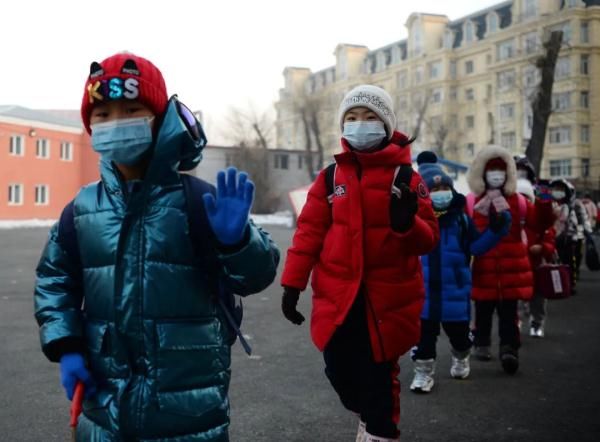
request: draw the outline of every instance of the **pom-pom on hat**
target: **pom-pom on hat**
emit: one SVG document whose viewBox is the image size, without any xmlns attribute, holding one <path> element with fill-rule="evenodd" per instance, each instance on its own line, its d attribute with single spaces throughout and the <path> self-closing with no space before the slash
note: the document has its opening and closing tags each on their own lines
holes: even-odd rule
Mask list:
<svg viewBox="0 0 600 442">
<path fill-rule="evenodd" d="M 453 188 L 453 179 L 443 170 L 438 162 L 438 159 L 435 153 L 430 151 L 422 151 L 417 157 L 418 171 L 430 190 L 435 187 L 441 185 L 446 185 Z"/>
<path fill-rule="evenodd" d="M 166 109 L 168 98 L 165 82 L 161 72 L 153 63 L 146 59 L 127 52 L 122 52 L 109 57 L 100 63 L 92 62 L 90 68 L 90 74 L 86 82 L 82 101 L 81 110 L 82 121 L 88 133 L 91 133 L 90 124 L 90 115 L 93 108 L 96 104 L 121 99 L 137 100 L 152 110 L 155 115 L 161 116 Z"/>
<path fill-rule="evenodd" d="M 384 123 L 388 139 L 391 139 L 396 128 L 396 117 L 393 110 L 393 101 L 390 95 L 383 89 L 379 87 L 365 84 L 356 87 L 347 93 L 340 105 L 338 112 L 338 119 L 340 123 L 340 128 L 343 132 L 344 116 L 350 109 L 358 107 L 364 107 L 370 109 L 378 115 Z"/>
</svg>

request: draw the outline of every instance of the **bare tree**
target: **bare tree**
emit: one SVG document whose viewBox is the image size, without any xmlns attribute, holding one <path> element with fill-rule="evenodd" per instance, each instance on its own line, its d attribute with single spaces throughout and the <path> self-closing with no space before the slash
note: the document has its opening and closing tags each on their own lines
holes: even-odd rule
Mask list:
<svg viewBox="0 0 600 442">
<path fill-rule="evenodd" d="M 235 145 L 232 160 L 232 164 L 248 173 L 255 185 L 256 191 L 253 210 L 258 213 L 270 213 L 275 210 L 279 199 L 272 182 L 270 171 L 270 153 L 268 148 L 274 125 L 273 121 L 268 112 L 259 113 L 251 106 L 246 110 L 231 108 L 226 118 L 227 124 L 227 132 L 225 136 Z"/>
<path fill-rule="evenodd" d="M 434 139 L 434 144 L 431 149 L 434 150 L 438 157 L 444 158 L 444 150 L 446 141 L 450 133 L 450 129 L 448 124 L 443 119 L 443 115 L 427 118 L 423 116 L 422 119 L 428 127 Z"/>
<path fill-rule="evenodd" d="M 324 99 L 317 96 L 312 96 L 305 93 L 299 97 L 295 103 L 295 109 L 300 115 L 303 127 L 304 138 L 305 162 L 307 166 L 307 170 L 310 180 L 314 179 L 317 172 L 321 170 L 324 166 L 324 150 L 322 140 L 321 128 L 319 124 L 319 114 L 323 107 Z"/>
<path fill-rule="evenodd" d="M 413 104 L 412 108 L 416 115 L 416 121 L 412 133 L 412 137 L 416 139 L 418 138 L 420 134 L 421 128 L 423 124 L 427 110 L 430 98 L 428 92 L 422 99 L 418 100 L 413 100 Z"/>
<path fill-rule="evenodd" d="M 544 44 L 545 53 L 536 60 L 536 65 L 541 74 L 541 79 L 532 103 L 533 117 L 533 122 L 531 136 L 526 149 L 526 155 L 532 163 L 535 170 L 539 173 L 543 157 L 543 153 L 548 123 L 549 118 L 552 113 L 552 92 L 554 80 L 555 67 L 562 44 L 563 32 L 559 30 L 551 33 L 549 38 Z"/>
</svg>

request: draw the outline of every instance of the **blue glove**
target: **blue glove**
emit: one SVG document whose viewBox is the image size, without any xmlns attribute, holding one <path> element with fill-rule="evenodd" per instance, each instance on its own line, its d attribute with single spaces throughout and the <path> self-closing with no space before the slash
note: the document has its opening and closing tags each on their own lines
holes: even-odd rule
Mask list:
<svg viewBox="0 0 600 442">
<path fill-rule="evenodd" d="M 238 245 L 243 239 L 248 223 L 250 210 L 253 202 L 255 186 L 248 178 L 247 173 L 241 171 L 237 177 L 237 169 L 232 167 L 226 171 L 220 171 L 217 176 L 217 199 L 210 192 L 203 195 L 207 216 L 214 233 L 220 243 L 227 246 Z"/>
<path fill-rule="evenodd" d="M 89 372 L 85 366 L 85 361 L 82 355 L 78 353 L 69 353 L 62 356 L 60 360 L 61 382 L 66 392 L 68 399 L 72 401 L 77 381 L 81 381 L 85 387 L 85 397 L 88 398 L 92 397 L 96 391 L 96 386 Z"/>
<path fill-rule="evenodd" d="M 492 211 L 490 212 L 489 221 L 489 227 L 491 231 L 497 235 L 502 236 L 507 235 L 510 230 L 512 223 L 512 216 L 510 210 L 506 210 L 499 213 Z"/>
</svg>

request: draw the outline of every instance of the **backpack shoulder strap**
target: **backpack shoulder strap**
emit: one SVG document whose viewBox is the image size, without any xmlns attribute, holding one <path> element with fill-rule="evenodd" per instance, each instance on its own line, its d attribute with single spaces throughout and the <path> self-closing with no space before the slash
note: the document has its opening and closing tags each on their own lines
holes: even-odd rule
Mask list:
<svg viewBox="0 0 600 442">
<path fill-rule="evenodd" d="M 75 200 L 73 200 L 67 204 L 60 216 L 58 228 L 58 241 L 65 252 L 73 261 L 77 269 L 81 269 L 81 258 L 74 218 L 74 206 Z"/>
<path fill-rule="evenodd" d="M 186 201 L 186 209 L 188 220 L 190 237 L 195 252 L 202 260 L 207 273 L 213 276 L 218 296 L 217 301 L 229 325 L 239 340 L 246 353 L 251 356 L 252 349 L 244 337 L 240 328 L 243 316 L 243 306 L 241 301 L 237 304 L 234 294 L 225 283 L 221 276 L 220 265 L 215 251 L 216 239 L 209 223 L 204 204 L 203 195 L 209 193 L 216 195 L 216 190 L 214 186 L 194 176 L 182 173 L 180 175 Z"/>
<path fill-rule="evenodd" d="M 476 198 L 474 193 L 471 192 L 466 195 L 466 203 L 465 207 L 467 215 L 472 218 L 473 216 L 475 201 Z"/>
<path fill-rule="evenodd" d="M 336 163 L 331 163 L 333 164 L 328 165 L 325 171 L 325 178 L 327 193 L 327 197 L 329 204 L 332 204 L 335 191 L 335 176 L 337 167 Z"/>
<path fill-rule="evenodd" d="M 459 218 L 460 234 L 460 238 L 459 243 L 462 250 L 465 255 L 467 263 L 470 263 L 471 258 L 471 254 L 469 250 L 469 223 L 467 214 L 461 211 Z"/>
<path fill-rule="evenodd" d="M 519 212 L 521 226 L 523 226 L 526 224 L 527 206 L 527 202 L 526 198 L 521 193 L 517 194 L 518 198 Z"/>
</svg>

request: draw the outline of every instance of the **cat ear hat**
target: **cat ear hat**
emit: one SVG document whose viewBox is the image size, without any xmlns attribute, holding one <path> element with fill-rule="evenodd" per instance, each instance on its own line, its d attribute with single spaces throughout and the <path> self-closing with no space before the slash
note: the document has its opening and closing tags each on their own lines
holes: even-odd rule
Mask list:
<svg viewBox="0 0 600 442">
<path fill-rule="evenodd" d="M 90 117 L 93 107 L 99 103 L 123 99 L 136 100 L 148 107 L 157 116 L 162 116 L 166 109 L 168 101 L 168 97 L 165 83 L 162 73 L 153 63 L 146 59 L 127 52 L 122 52 L 109 57 L 100 63 L 92 62 L 90 68 L 90 73 L 85 85 L 81 108 L 82 121 L 87 132 L 91 134 L 90 123 Z"/>
</svg>

